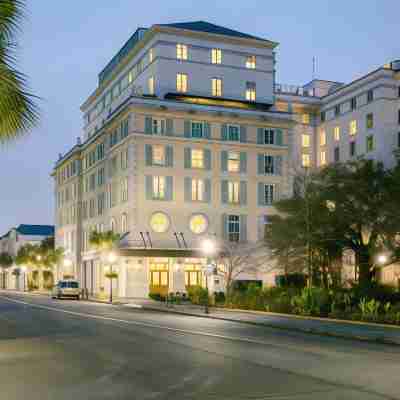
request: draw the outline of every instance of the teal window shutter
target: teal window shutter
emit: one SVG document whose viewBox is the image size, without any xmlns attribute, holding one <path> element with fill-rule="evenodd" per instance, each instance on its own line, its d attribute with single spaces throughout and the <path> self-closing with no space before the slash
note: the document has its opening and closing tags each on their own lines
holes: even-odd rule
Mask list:
<svg viewBox="0 0 400 400">
<path fill-rule="evenodd" d="M 148 134 L 152 134 L 152 117 L 148 116 L 146 116 L 145 119 L 145 133 Z"/>
<path fill-rule="evenodd" d="M 240 152 L 240 173 L 246 173 L 247 171 L 247 153 L 245 152 Z"/>
<path fill-rule="evenodd" d="M 240 182 L 239 199 L 239 204 L 242 205 L 246 205 L 247 203 L 247 183 L 246 181 L 242 181 Z"/>
<path fill-rule="evenodd" d="M 204 122 L 204 136 L 206 139 L 210 139 L 211 137 L 211 126 L 209 122 Z"/>
<path fill-rule="evenodd" d="M 240 241 L 242 242 L 246 242 L 247 240 L 247 216 L 245 215 L 240 215 Z"/>
<path fill-rule="evenodd" d="M 148 144 L 145 144 L 145 162 L 146 166 L 152 166 L 153 155 L 152 154 L 152 145 Z"/>
<path fill-rule="evenodd" d="M 173 198 L 173 177 L 171 176 L 167 176 L 166 179 L 166 185 L 165 200 L 171 201 Z"/>
<path fill-rule="evenodd" d="M 258 128 L 257 131 L 257 144 L 264 144 L 264 129 L 262 128 Z"/>
<path fill-rule="evenodd" d="M 191 136 L 191 121 L 189 120 L 185 120 L 184 123 L 184 135 L 186 138 L 190 138 Z"/>
<path fill-rule="evenodd" d="M 166 122 L 166 135 L 169 136 L 173 136 L 173 120 L 171 119 L 167 119 Z"/>
<path fill-rule="evenodd" d="M 276 143 L 278 146 L 282 146 L 283 144 L 283 131 L 280 129 L 276 129 L 275 134 L 276 132 Z"/>
<path fill-rule="evenodd" d="M 266 175 L 265 174 L 265 158 L 263 154 L 258 154 L 257 165 L 258 163 L 257 171 L 258 169 L 258 174 Z"/>
<path fill-rule="evenodd" d="M 247 130 L 246 126 L 242 125 L 240 127 L 240 142 L 244 143 L 247 142 Z"/>
<path fill-rule="evenodd" d="M 221 200 L 222 204 L 227 204 L 228 202 L 228 181 L 226 180 L 222 180 L 221 183 Z"/>
<path fill-rule="evenodd" d="M 173 167 L 173 147 L 172 145 L 168 145 L 166 146 L 165 155 L 165 166 L 168 167 Z"/>
<path fill-rule="evenodd" d="M 189 169 L 191 168 L 191 149 L 186 147 L 185 149 L 184 147 L 184 168 Z"/>
<path fill-rule="evenodd" d="M 264 183 L 259 182 L 258 185 L 258 205 L 261 206 L 265 206 L 265 192 Z"/>
<path fill-rule="evenodd" d="M 278 175 L 282 175 L 282 173 L 283 161 L 282 156 L 276 156 L 275 155 L 274 160 L 275 166 L 274 164 L 275 170 L 275 174 Z"/>
<path fill-rule="evenodd" d="M 228 135 L 227 124 L 222 124 L 221 127 L 221 140 L 225 141 L 228 140 Z"/>
<path fill-rule="evenodd" d="M 204 165 L 206 170 L 210 170 L 211 168 L 211 150 L 207 149 L 204 149 Z"/>
<path fill-rule="evenodd" d="M 185 177 L 184 180 L 184 198 L 186 202 L 188 202 L 192 201 L 192 178 L 188 177 Z"/>
<path fill-rule="evenodd" d="M 228 168 L 228 152 L 226 151 L 221 151 L 221 172 L 227 172 Z"/>
<path fill-rule="evenodd" d="M 205 179 L 204 186 L 204 200 L 205 202 L 210 203 L 211 199 L 211 180 L 209 179 Z"/>
<path fill-rule="evenodd" d="M 221 224 L 221 228 L 222 238 L 225 240 L 229 239 L 228 238 L 228 215 L 224 213 L 223 215 L 222 213 Z"/>
<path fill-rule="evenodd" d="M 148 200 L 152 200 L 153 198 L 153 177 L 149 175 L 146 175 L 145 177 L 145 181 L 146 199 Z"/>
</svg>

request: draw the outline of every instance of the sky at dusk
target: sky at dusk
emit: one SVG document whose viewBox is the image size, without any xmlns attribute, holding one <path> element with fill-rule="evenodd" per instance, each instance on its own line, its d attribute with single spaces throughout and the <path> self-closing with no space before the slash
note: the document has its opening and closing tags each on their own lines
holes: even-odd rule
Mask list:
<svg viewBox="0 0 400 400">
<path fill-rule="evenodd" d="M 73 144 L 81 133 L 82 121 L 79 107 L 96 86 L 98 73 L 118 50 L 138 26 L 148 27 L 154 24 L 203 20 L 279 42 L 277 50 L 277 82 L 302 85 L 312 79 L 312 56 L 317 58 L 317 78 L 348 82 L 400 56 L 399 26 L 400 0 L 364 0 L 254 1 L 163 0 L 142 2 L 130 0 L 29 0 L 28 13 L 19 42 L 20 48 L 19 69 L 28 75 L 31 91 L 41 97 L 41 125 L 24 138 L 0 148 L 0 235 L 19 223 L 54 224 L 54 185 L 50 175 L 58 153 L 65 153 Z"/>
</svg>

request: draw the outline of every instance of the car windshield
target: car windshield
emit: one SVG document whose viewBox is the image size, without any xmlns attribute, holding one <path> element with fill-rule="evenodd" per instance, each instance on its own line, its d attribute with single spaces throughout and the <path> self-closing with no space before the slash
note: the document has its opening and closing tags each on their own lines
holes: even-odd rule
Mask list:
<svg viewBox="0 0 400 400">
<path fill-rule="evenodd" d="M 78 282 L 60 282 L 60 287 L 63 288 L 78 288 Z"/>
</svg>

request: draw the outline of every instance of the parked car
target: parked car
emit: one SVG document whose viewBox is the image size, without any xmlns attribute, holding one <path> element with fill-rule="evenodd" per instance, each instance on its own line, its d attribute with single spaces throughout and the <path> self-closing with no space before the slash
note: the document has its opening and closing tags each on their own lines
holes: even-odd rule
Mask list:
<svg viewBox="0 0 400 400">
<path fill-rule="evenodd" d="M 52 298 L 57 298 L 59 299 L 63 297 L 71 297 L 76 299 L 79 300 L 81 296 L 81 290 L 79 287 L 79 282 L 75 280 L 61 280 L 53 287 L 52 294 Z"/>
</svg>

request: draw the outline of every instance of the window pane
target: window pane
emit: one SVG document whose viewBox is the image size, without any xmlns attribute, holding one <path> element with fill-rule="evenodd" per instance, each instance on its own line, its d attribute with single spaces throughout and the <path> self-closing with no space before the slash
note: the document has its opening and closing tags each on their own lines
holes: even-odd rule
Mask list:
<svg viewBox="0 0 400 400">
<path fill-rule="evenodd" d="M 204 166 L 204 154 L 203 150 L 196 149 L 192 149 L 191 152 L 191 164 L 193 168 L 203 168 Z"/>
<path fill-rule="evenodd" d="M 228 152 L 228 171 L 231 172 L 239 172 L 240 168 L 240 154 L 237 152 Z"/>
</svg>

